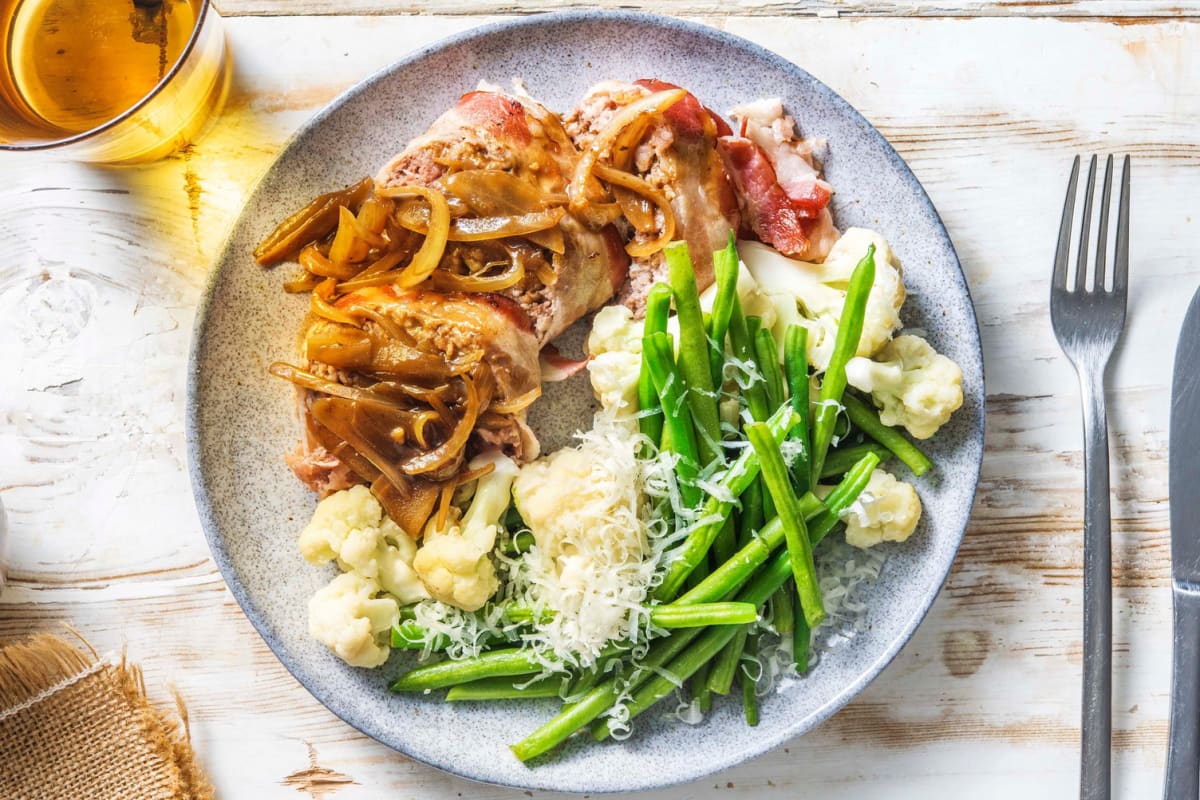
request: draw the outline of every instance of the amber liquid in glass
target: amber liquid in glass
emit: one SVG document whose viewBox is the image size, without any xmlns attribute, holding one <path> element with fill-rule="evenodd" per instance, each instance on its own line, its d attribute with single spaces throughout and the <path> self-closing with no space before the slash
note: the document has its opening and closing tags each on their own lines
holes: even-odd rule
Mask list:
<svg viewBox="0 0 1200 800">
<path fill-rule="evenodd" d="M 196 8 L 186 0 L 16 0 L 8 40 L 8 61 L 13 86 L 30 113 L 48 127 L 55 128 L 69 135 L 90 130 L 122 114 L 151 92 L 178 59 L 192 33 L 196 20 Z"/>
</svg>

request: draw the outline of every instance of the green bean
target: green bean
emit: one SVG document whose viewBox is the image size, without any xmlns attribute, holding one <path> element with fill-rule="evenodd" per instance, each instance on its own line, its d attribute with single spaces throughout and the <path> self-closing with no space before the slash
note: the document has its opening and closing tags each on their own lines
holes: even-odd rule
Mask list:
<svg viewBox="0 0 1200 800">
<path fill-rule="evenodd" d="M 793 324 L 788 326 L 785 336 L 785 371 L 791 405 L 801 417 L 801 422 L 793 429 L 790 438 L 800 443 L 799 453 L 792 470 L 796 480 L 796 487 L 798 494 L 811 490 L 816 481 L 811 473 L 811 444 L 809 433 L 810 402 L 807 351 L 807 328 Z"/>
<path fill-rule="evenodd" d="M 764 519 L 769 520 L 774 519 L 778 514 L 773 498 L 764 481 L 762 481 L 760 476 L 759 488 L 762 495 L 762 502 Z"/>
<path fill-rule="evenodd" d="M 773 408 L 778 407 L 784 400 L 784 381 L 779 362 L 778 349 L 776 342 L 769 329 L 763 328 L 757 331 L 755 342 L 756 361 L 761 374 L 763 375 L 769 406 Z"/>
<path fill-rule="evenodd" d="M 738 547 L 744 547 L 762 527 L 765 521 L 763 510 L 763 494 L 761 482 L 761 476 L 756 476 L 755 482 L 741 495 L 742 510 L 739 518 Z"/>
<path fill-rule="evenodd" d="M 820 475 L 826 453 L 831 441 L 836 420 L 846 385 L 845 365 L 857 352 L 864 321 L 867 301 L 873 285 L 875 272 L 874 253 L 875 247 L 871 244 L 851 275 L 837 331 L 834 347 L 820 387 L 818 407 L 813 425 L 812 475 Z"/>
<path fill-rule="evenodd" d="M 401 677 L 391 685 L 391 690 L 398 692 L 412 692 L 438 689 L 490 677 L 522 675 L 540 672 L 544 667 L 529 649 L 519 647 L 487 652 L 470 659 L 444 661 L 415 668 Z"/>
<path fill-rule="evenodd" d="M 703 321 L 693 267 L 685 241 L 669 243 L 664 250 L 679 326 L 679 348 L 678 369 L 687 382 L 687 400 L 698 439 L 698 452 L 702 467 L 721 457 L 720 447 L 721 435 L 717 401 L 712 378 L 708 339 Z"/>
<path fill-rule="evenodd" d="M 643 336 L 667 332 L 672 295 L 671 289 L 666 283 L 658 282 L 651 287 L 647 294 L 645 316 L 643 326 Z"/>
<path fill-rule="evenodd" d="M 531 531 L 526 528 L 516 530 L 509 538 L 505 550 L 506 554 L 512 557 L 518 556 L 528 551 L 536 541 Z M 522 521 L 521 526 L 525 525 Z"/>
<path fill-rule="evenodd" d="M 872 452 L 879 457 L 881 462 L 891 457 L 892 453 L 887 448 L 875 443 L 865 443 L 848 447 L 832 450 L 828 454 L 822 470 L 821 478 L 838 477 L 844 474 L 865 455 Z"/>
<path fill-rule="evenodd" d="M 654 598 L 664 602 L 672 600 L 683 586 L 687 577 L 707 555 L 715 537 L 719 534 L 734 506 L 733 502 L 725 502 L 711 496 L 704 504 L 701 514 L 702 519 L 711 517 L 714 521 L 695 527 L 679 547 L 674 558 L 667 567 L 663 582 L 655 589 Z M 721 476 L 720 485 L 736 498 L 744 492 L 758 474 L 758 462 L 752 448 L 746 448 L 737 459 Z M 782 441 L 795 422 L 796 416 L 790 406 L 782 406 L 766 423 L 775 442 Z M 664 402 L 664 409 L 670 406 Z"/>
<path fill-rule="evenodd" d="M 880 420 L 877 412 L 867 404 L 852 395 L 846 394 L 842 401 L 851 422 L 871 438 L 883 445 L 917 476 L 925 474 L 933 465 L 932 461 L 915 445 L 897 430 L 883 424 Z"/>
<path fill-rule="evenodd" d="M 713 699 L 713 693 L 708 687 L 708 678 L 711 668 L 711 664 L 705 664 L 692 675 L 689 681 L 689 687 L 693 698 L 697 703 L 700 712 L 705 715 L 711 710 Z"/>
<path fill-rule="evenodd" d="M 782 637 L 792 633 L 796 623 L 795 604 L 794 606 L 795 587 L 786 584 L 771 598 L 773 626 L 776 632 Z"/>
<path fill-rule="evenodd" d="M 661 440 L 663 425 L 663 417 L 657 392 L 654 386 L 647 362 L 647 354 L 643 351 L 638 384 L 639 412 L 652 412 L 639 415 L 639 431 L 657 446 Z M 643 337 L 657 333 L 666 333 L 671 300 L 670 288 L 665 284 L 657 283 L 648 291 L 643 329 Z"/>
<path fill-rule="evenodd" d="M 431 644 L 427 643 L 428 632 L 416 622 L 410 621 L 403 621 L 391 628 L 390 643 L 392 649 L 405 650 L 424 650 L 427 646 L 431 652 L 439 652 L 445 649 L 449 644 L 449 639 L 444 635 L 437 636 Z"/>
<path fill-rule="evenodd" d="M 757 362 L 757 352 L 756 348 L 758 332 L 762 329 L 762 318 L 758 315 L 746 315 L 746 331 L 751 349 L 751 357 L 753 361 Z"/>
<path fill-rule="evenodd" d="M 551 678 L 540 680 L 526 687 L 523 681 L 517 681 L 523 688 L 517 688 L 511 677 L 495 677 L 482 679 L 454 686 L 449 689 L 445 699 L 450 702 L 465 701 L 511 699 L 534 699 L 560 696 L 561 687 L 559 679 Z"/>
<path fill-rule="evenodd" d="M 651 612 L 651 622 L 658 627 L 670 629 L 745 624 L 755 622 L 758 617 L 757 608 L 746 603 L 734 602 L 715 602 L 682 606 L 662 605 L 654 607 Z"/>
<path fill-rule="evenodd" d="M 518 759 L 525 762 L 549 751 L 611 708 L 625 690 L 638 685 L 688 646 L 705 629 L 695 628 L 678 631 L 652 645 L 646 656 L 638 664 L 639 670 L 627 680 L 618 677 L 610 678 L 592 689 L 576 702 L 566 707 L 557 715 L 510 748 Z M 593 737 L 599 739 L 608 735 L 607 723 L 601 722 L 591 729 Z"/>
<path fill-rule="evenodd" d="M 730 692 L 735 675 L 743 653 L 749 629 L 749 625 L 743 625 L 713 660 L 707 679 L 707 689 L 714 694 L 726 695 Z"/>
<path fill-rule="evenodd" d="M 756 358 L 754 344 L 746 318 L 743 313 L 739 299 L 735 297 L 732 303 L 729 331 L 731 345 L 734 355 L 742 365 L 754 365 Z M 745 399 L 752 418 L 756 420 L 763 420 L 770 412 L 762 380 L 755 380 L 751 377 L 748 387 L 742 390 L 742 394 Z"/>
<path fill-rule="evenodd" d="M 676 681 L 686 681 L 699 669 L 711 660 L 737 634 L 738 628 L 733 626 L 710 627 L 661 670 L 657 671 L 635 691 L 626 706 L 630 720 L 652 706 L 675 689 Z M 759 605 L 765 602 L 787 579 L 791 572 L 790 563 L 787 552 L 781 552 L 777 557 L 771 560 L 737 596 L 738 601 Z"/>
<path fill-rule="evenodd" d="M 646 337 L 643 343 L 643 350 L 664 414 L 664 425 L 669 434 L 669 446 L 679 456 L 676 466 L 676 473 L 679 479 L 679 489 L 685 504 L 691 509 L 698 504 L 701 494 L 695 483 L 698 473 L 699 461 L 696 436 L 688 406 L 685 401 L 686 387 L 683 377 L 676 368 L 670 334 L 658 332 Z"/>
<path fill-rule="evenodd" d="M 751 675 L 746 665 L 743 665 L 740 681 L 742 687 L 744 715 L 748 726 L 755 727 L 759 721 L 759 710 L 757 694 L 757 682 Z M 753 636 L 747 641 L 746 653 L 756 660 L 758 653 L 758 636 Z"/>
<path fill-rule="evenodd" d="M 793 651 L 796 670 L 799 674 L 807 674 L 809 662 L 812 632 L 802 615 L 797 615 L 795 629 L 793 633 Z"/>
<path fill-rule="evenodd" d="M 737 526 L 734 514 L 729 514 L 720 532 L 714 540 L 712 550 L 715 563 L 719 565 L 733 555 L 737 548 Z"/>
<path fill-rule="evenodd" d="M 715 570 L 701 583 L 677 599 L 674 603 L 680 605 L 718 601 L 740 584 L 784 542 L 783 523 L 777 518 L 769 523 L 731 558 Z M 806 520 L 812 520 L 808 527 L 809 538 L 814 546 L 833 528 L 842 512 L 861 494 L 878 462 L 878 457 L 869 453 L 850 471 L 823 502 L 809 492 L 798 500 L 800 510 Z"/>
<path fill-rule="evenodd" d="M 711 314 L 712 324 L 711 337 L 714 346 L 710 350 L 711 367 L 714 388 L 718 389 L 723 385 L 724 348 L 733 309 L 733 303 L 737 298 L 737 287 L 739 266 L 734 234 L 731 231 L 728 245 L 722 250 L 716 251 L 713 255 L 715 283 L 717 287 Z"/>
<path fill-rule="evenodd" d="M 752 423 L 746 427 L 747 436 L 759 457 L 762 477 L 774 500 L 781 522 L 802 611 L 811 627 L 816 627 L 824 617 L 824 609 L 809 536 L 798 501 L 788 479 L 787 468 L 778 445 L 763 423 Z"/>
<path fill-rule="evenodd" d="M 744 581 L 769 558 L 770 554 L 784 542 L 783 526 L 777 517 L 766 525 L 729 559 L 696 586 L 690 589 L 674 601 L 673 605 L 686 605 L 697 603 L 712 602 L 726 595 L 730 590 Z M 800 500 L 806 516 L 817 517 L 824 514 L 825 505 L 813 495 L 809 494 Z"/>
</svg>

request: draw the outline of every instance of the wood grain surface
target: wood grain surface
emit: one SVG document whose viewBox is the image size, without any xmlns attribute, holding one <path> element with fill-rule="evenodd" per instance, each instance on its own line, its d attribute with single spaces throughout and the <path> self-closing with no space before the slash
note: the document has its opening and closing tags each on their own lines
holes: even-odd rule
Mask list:
<svg viewBox="0 0 1200 800">
<path fill-rule="evenodd" d="M 362 14 L 423 14 L 443 16 L 460 15 L 528 14 L 572 8 L 639 9 L 673 15 L 758 16 L 873 17 L 906 16 L 928 18 L 951 17 L 1044 17 L 1087 20 L 1102 19 L 1127 23 L 1135 21 L 1200 17 L 1200 4 L 1195 0 L 1170 1 L 1162 0 L 732 0 L 663 0 L 643 5 L 621 0 L 449 0 L 287 0 L 220 0 L 216 4 L 225 16 L 246 15 L 266 16 L 308 14 L 331 15 Z"/>
<path fill-rule="evenodd" d="M 1070 157 L 1077 152 L 1131 153 L 1134 165 L 1129 326 L 1110 373 L 1115 574 L 1115 797 L 1156 797 L 1164 760 L 1170 652 L 1166 441 L 1171 355 L 1187 300 L 1200 281 L 1196 250 L 1200 189 L 1200 23 L 1196 5 L 1146 2 L 779 3 L 756 7 L 679 0 L 656 4 L 660 10 L 698 12 L 702 19 L 783 53 L 840 92 L 893 142 L 925 185 L 950 230 L 967 274 L 983 331 L 989 397 L 986 459 L 970 531 L 944 591 L 912 642 L 861 697 L 814 733 L 725 774 L 647 797 L 998 798 L 1064 798 L 1076 793 L 1081 646 L 1081 434 L 1076 380 L 1051 333 L 1046 306 L 1050 260 Z M 344 88 L 406 52 L 487 20 L 473 12 L 512 5 L 417 3 L 224 0 L 228 14 L 410 10 L 413 16 L 245 16 L 227 20 L 236 80 L 228 106 L 204 139 L 174 158 L 146 167 L 105 170 L 38 156 L 0 155 L 0 496 L 11 518 L 11 585 L 0 599 L 0 638 L 72 623 L 102 650 L 128 650 L 163 697 L 172 682 L 189 702 L 195 745 L 222 798 L 520 798 L 522 793 L 471 784 L 409 761 L 341 723 L 307 694 L 267 650 L 230 596 L 208 555 L 193 507 L 183 447 L 184 372 L 194 313 L 211 262 L 249 189 L 292 131 Z M 1165 17 L 1120 25 L 1105 16 Z M 804 15 L 756 16 L 795 9 Z"/>
</svg>

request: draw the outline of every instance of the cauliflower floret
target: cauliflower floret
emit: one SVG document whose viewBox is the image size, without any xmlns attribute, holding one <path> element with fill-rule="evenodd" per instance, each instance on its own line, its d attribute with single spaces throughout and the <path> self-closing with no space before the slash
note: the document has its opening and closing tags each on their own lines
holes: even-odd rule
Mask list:
<svg viewBox="0 0 1200 800">
<path fill-rule="evenodd" d="M 581 550 L 592 552 L 619 549 L 640 560 L 643 544 L 642 527 L 637 522 L 636 498 L 620 491 L 622 484 L 609 475 L 607 461 L 586 442 L 579 447 L 563 449 L 523 467 L 514 485 L 514 499 L 542 554 L 551 559 L 574 555 Z M 612 523 L 618 519 L 628 521 L 629 525 Z"/>
<path fill-rule="evenodd" d="M 603 308 L 595 316 L 592 329 L 586 343 L 589 359 L 588 368 L 593 390 L 603 409 L 636 413 L 638 406 L 637 388 L 641 365 L 642 337 L 643 323 L 632 319 L 632 312 L 624 306 L 615 305 Z"/>
<path fill-rule="evenodd" d="M 512 483 L 518 472 L 518 467 L 512 460 L 497 451 L 477 456 L 470 462 L 469 469 L 476 470 L 493 463 L 493 471 L 479 479 L 470 507 L 461 520 L 452 520 L 443 531 L 435 529 L 432 520 L 426 531 L 422 545 L 413 561 L 413 567 L 433 598 L 468 611 L 474 611 L 482 607 L 498 588 L 498 579 L 490 557 L 499 529 L 499 520 L 509 506 Z"/>
<path fill-rule="evenodd" d="M 380 504 L 365 486 L 358 485 L 329 496 L 319 503 L 311 520 L 300 535 L 299 544 L 302 555 L 311 563 L 319 565 L 335 559 L 344 572 L 352 572 L 379 583 L 381 587 L 406 605 L 428 597 L 428 593 L 411 566 L 417 551 L 415 542 L 385 514 Z"/>
<path fill-rule="evenodd" d="M 902 425 L 917 439 L 929 439 L 963 403 L 961 368 L 950 359 L 938 353 L 921 336 L 903 335 L 897 337 L 879 352 L 874 361 L 859 357 L 851 359 L 845 368 L 848 384 L 870 394 L 880 411 L 881 422 L 888 425 Z"/>
<path fill-rule="evenodd" d="M 906 296 L 899 263 L 885 240 L 876 233 L 862 228 L 850 228 L 836 243 L 823 264 L 812 264 L 787 258 L 772 248 L 755 242 L 739 242 L 739 252 L 746 268 L 758 284 L 760 292 L 769 297 L 775 306 L 775 317 L 770 327 L 778 343 L 783 343 L 788 324 L 801 324 L 808 329 L 809 360 L 819 371 L 827 368 L 835 342 L 849 277 L 871 243 L 875 244 L 875 279 L 867 303 L 862 333 L 857 354 L 870 357 L 882 348 L 901 325 L 899 313 Z"/>
<path fill-rule="evenodd" d="M 399 608 L 395 599 L 385 594 L 381 596 L 382 588 L 377 582 L 352 572 L 340 574 L 310 598 L 308 609 L 310 634 L 351 666 L 370 668 L 380 666 L 387 660 L 390 650 L 387 644 L 379 641 L 380 636 L 388 632 L 399 621 Z"/>
<path fill-rule="evenodd" d="M 418 552 L 415 565 L 419 575 L 434 598 L 468 611 L 474 611 L 482 607 L 498 588 L 498 579 L 489 555 L 492 544 L 484 549 L 470 539 L 461 536 L 458 528 L 451 527 L 445 533 L 433 532 L 427 533 L 423 545 Z M 491 538 L 494 545 L 495 530 Z"/>
<path fill-rule="evenodd" d="M 639 320 L 634 320 L 630 309 L 620 305 L 611 305 L 601 309 L 594 315 L 592 329 L 586 341 L 587 352 L 591 357 L 610 352 L 625 352 L 640 353 L 643 335 L 643 323 Z"/>
<path fill-rule="evenodd" d="M 920 519 L 922 508 L 920 500 L 913 486 L 898 480 L 890 473 L 876 468 L 859 498 L 842 516 L 846 524 L 845 539 L 850 545 L 865 549 L 886 541 L 904 542 L 912 535 Z"/>
</svg>

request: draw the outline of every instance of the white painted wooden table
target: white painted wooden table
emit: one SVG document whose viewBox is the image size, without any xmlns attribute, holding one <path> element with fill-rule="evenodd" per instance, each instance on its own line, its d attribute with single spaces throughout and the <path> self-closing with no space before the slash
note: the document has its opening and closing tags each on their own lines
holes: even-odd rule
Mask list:
<svg viewBox="0 0 1200 800">
<path fill-rule="evenodd" d="M 1200 3 L 1156 0 L 805 2 L 658 0 L 655 10 L 692 16 L 763 44 L 794 60 L 847 98 L 893 142 L 926 186 L 951 231 L 973 292 L 984 336 L 989 400 L 987 455 L 971 528 L 945 590 L 913 641 L 861 697 L 817 731 L 751 763 L 698 783 L 653 794 L 657 798 L 711 797 L 934 798 L 1066 798 L 1076 793 L 1081 612 L 1081 438 L 1075 377 L 1051 336 L 1046 306 L 1050 260 L 1069 159 L 1074 152 L 1131 152 L 1134 162 L 1130 323 L 1111 372 L 1115 563 L 1115 792 L 1120 799 L 1157 797 L 1164 756 L 1169 674 L 1169 567 L 1166 442 L 1171 353 L 1187 299 L 1200 281 L 1196 216 L 1200 209 Z M 225 0 L 236 73 L 231 102 L 210 133 L 189 151 L 157 165 L 112 171 L 38 157 L 0 156 L 0 493 L 12 526 L 13 583 L 0 600 L 0 638 L 72 623 L 103 650 L 127 646 L 153 688 L 175 683 L 189 702 L 195 745 L 222 798 L 323 797 L 510 798 L 522 793 L 475 785 L 413 763 L 342 724 L 305 692 L 267 650 L 234 602 L 209 557 L 191 501 L 183 444 L 184 367 L 197 300 L 214 256 L 246 193 L 292 131 L 343 89 L 406 52 L 518 8 L 504 0 L 349 0 Z"/>
</svg>

